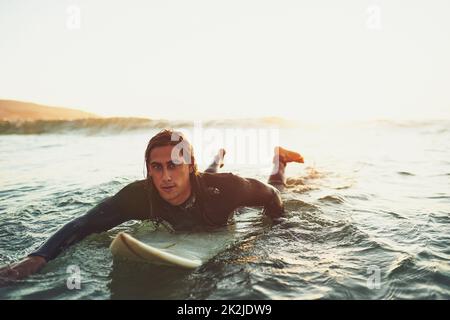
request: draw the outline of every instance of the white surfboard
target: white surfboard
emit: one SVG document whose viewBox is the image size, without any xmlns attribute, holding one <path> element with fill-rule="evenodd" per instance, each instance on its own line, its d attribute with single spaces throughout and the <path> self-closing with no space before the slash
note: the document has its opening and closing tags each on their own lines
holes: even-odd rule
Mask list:
<svg viewBox="0 0 450 320">
<path fill-rule="evenodd" d="M 121 232 L 115 238 L 110 245 L 110 249 L 114 257 L 118 257 L 141 261 L 154 264 L 173 266 L 189 269 L 195 269 L 202 265 L 202 261 L 198 259 L 193 259 L 185 257 L 169 252 L 165 249 L 157 248 L 151 245 L 142 242 L 136 239 L 127 233 Z"/>
</svg>

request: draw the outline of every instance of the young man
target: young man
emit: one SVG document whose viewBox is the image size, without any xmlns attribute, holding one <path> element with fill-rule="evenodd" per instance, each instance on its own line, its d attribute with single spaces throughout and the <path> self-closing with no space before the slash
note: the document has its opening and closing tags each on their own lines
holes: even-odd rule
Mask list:
<svg viewBox="0 0 450 320">
<path fill-rule="evenodd" d="M 283 215 L 283 206 L 278 190 L 285 185 L 284 169 L 288 162 L 304 163 L 300 154 L 276 146 L 274 158 L 275 172 L 270 176 L 268 184 L 249 178 L 243 178 L 230 173 L 217 173 L 218 168 L 222 167 L 225 150 L 221 149 L 208 169 L 203 173 L 198 172 L 192 146 L 181 133 L 170 130 L 163 130 L 149 141 L 145 154 L 145 161 L 147 169 L 147 178 L 127 185 L 112 197 L 107 198 L 84 215 L 67 224 L 47 240 L 40 248 L 18 263 L 0 269 L 0 284 L 25 277 L 38 271 L 49 261 L 55 258 L 65 249 L 93 233 L 104 232 L 129 220 L 152 220 L 161 222 L 177 231 L 215 228 L 225 226 L 237 207 L 250 206 L 263 206 L 265 214 L 274 219 Z"/>
</svg>

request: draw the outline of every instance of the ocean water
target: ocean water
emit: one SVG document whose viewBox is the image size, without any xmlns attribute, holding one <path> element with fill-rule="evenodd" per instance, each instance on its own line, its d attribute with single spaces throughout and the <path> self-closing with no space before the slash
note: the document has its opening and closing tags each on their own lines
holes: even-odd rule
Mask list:
<svg viewBox="0 0 450 320">
<path fill-rule="evenodd" d="M 236 213 L 232 230 L 182 236 L 195 248 L 196 243 L 210 243 L 214 249 L 203 266 L 193 271 L 122 261 L 114 261 L 108 248 L 113 236 L 120 231 L 126 231 L 138 237 L 158 237 L 152 225 L 145 222 L 131 221 L 102 234 L 92 235 L 66 251 L 37 274 L 6 287 L 0 288 L 0 299 L 413 299 L 450 299 L 450 121 L 401 122 L 370 121 L 344 125 L 275 127 L 279 144 L 299 151 L 305 158 L 305 164 L 289 164 L 287 170 L 289 185 L 282 195 L 286 210 L 286 217 L 280 224 L 272 225 L 262 217 L 258 208 L 242 208 Z M 112 195 L 130 182 L 143 178 L 143 154 L 149 138 L 160 129 L 128 126 L 103 130 L 77 130 L 69 126 L 62 130 L 39 130 L 45 134 L 0 134 L 0 265 L 13 262 L 27 255 L 67 222 L 83 214 L 106 196 Z M 223 170 L 266 181 L 267 175 L 266 164 L 236 161 L 240 148 L 230 149 Z M 71 265 L 80 269 L 81 288 L 70 290 L 67 285 Z M 200 170 L 205 168 L 215 146 L 209 145 L 209 152 L 202 152 Z M 217 134 L 224 133 L 224 126 L 217 126 Z"/>
</svg>

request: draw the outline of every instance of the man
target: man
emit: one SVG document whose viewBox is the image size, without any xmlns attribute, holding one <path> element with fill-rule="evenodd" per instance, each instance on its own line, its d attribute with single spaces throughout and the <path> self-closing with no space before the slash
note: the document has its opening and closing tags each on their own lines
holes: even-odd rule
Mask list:
<svg viewBox="0 0 450 320">
<path fill-rule="evenodd" d="M 38 271 L 49 261 L 55 258 L 68 247 L 78 242 L 90 234 L 104 232 L 129 220 L 151 220 L 159 222 L 177 231 L 215 228 L 225 226 L 237 207 L 249 206 L 263 206 L 265 214 L 273 219 L 281 217 L 283 213 L 283 205 L 278 191 L 285 185 L 284 169 L 287 163 L 292 162 L 304 163 L 300 154 L 276 146 L 274 158 L 275 169 L 267 184 L 251 178 L 243 178 L 230 173 L 217 173 L 218 168 L 223 167 L 224 149 L 220 150 L 214 161 L 204 173 L 198 172 L 192 146 L 181 133 L 170 130 L 163 130 L 149 141 L 145 154 L 145 160 L 147 171 L 147 178 L 127 185 L 112 197 L 107 198 L 84 215 L 67 224 L 47 240 L 40 248 L 18 263 L 0 269 L 0 284 L 25 277 Z"/>
</svg>

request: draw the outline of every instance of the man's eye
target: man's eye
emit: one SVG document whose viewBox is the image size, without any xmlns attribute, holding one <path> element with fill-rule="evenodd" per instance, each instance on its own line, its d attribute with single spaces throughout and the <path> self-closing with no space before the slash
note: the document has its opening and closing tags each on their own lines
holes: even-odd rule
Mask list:
<svg viewBox="0 0 450 320">
<path fill-rule="evenodd" d="M 154 170 L 161 170 L 161 166 L 159 165 L 153 165 L 150 167 Z"/>
<path fill-rule="evenodd" d="M 169 163 L 168 166 L 169 169 L 173 169 L 177 167 L 177 165 L 173 163 Z"/>
</svg>

